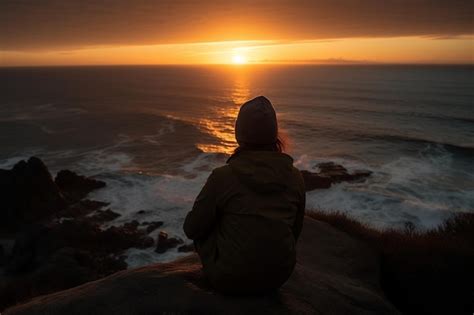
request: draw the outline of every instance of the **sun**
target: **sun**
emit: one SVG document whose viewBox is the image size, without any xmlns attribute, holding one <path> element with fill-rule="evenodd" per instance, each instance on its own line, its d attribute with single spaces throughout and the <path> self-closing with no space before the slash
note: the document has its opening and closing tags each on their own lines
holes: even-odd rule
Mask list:
<svg viewBox="0 0 474 315">
<path fill-rule="evenodd" d="M 247 61 L 245 57 L 241 55 L 233 55 L 232 58 L 232 63 L 238 65 L 239 65 L 247 63 Z"/>
</svg>

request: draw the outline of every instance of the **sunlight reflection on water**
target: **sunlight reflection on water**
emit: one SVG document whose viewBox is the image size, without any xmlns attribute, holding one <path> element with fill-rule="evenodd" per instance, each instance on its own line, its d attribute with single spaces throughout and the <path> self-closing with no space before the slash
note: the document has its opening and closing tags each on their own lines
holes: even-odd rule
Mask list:
<svg viewBox="0 0 474 315">
<path fill-rule="evenodd" d="M 217 144 L 197 144 L 198 148 L 207 153 L 222 153 L 231 154 L 237 145 L 234 134 L 234 128 L 235 120 L 238 114 L 241 105 L 250 98 L 250 92 L 248 78 L 246 72 L 236 72 L 235 75 L 234 85 L 230 95 L 229 102 L 224 102 L 224 104 L 216 105 L 214 108 L 213 118 L 207 118 L 199 120 L 199 127 L 218 139 L 219 143 Z"/>
</svg>

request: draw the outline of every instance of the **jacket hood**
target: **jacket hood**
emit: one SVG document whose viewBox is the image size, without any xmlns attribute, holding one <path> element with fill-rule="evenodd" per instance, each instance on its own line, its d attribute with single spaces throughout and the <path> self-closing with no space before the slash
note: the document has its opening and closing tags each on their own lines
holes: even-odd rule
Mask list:
<svg viewBox="0 0 474 315">
<path fill-rule="evenodd" d="M 277 192 L 286 190 L 288 185 L 288 180 L 293 170 L 293 159 L 287 154 L 271 151 L 244 151 L 234 155 L 229 158 L 228 162 L 234 174 L 236 174 L 241 182 L 252 190 L 263 193 Z"/>
</svg>

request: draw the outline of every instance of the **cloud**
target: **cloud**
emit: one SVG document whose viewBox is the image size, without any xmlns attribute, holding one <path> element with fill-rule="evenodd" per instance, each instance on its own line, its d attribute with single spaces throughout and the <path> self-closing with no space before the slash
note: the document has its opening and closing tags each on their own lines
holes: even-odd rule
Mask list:
<svg viewBox="0 0 474 315">
<path fill-rule="evenodd" d="M 176 0 L 172 1 L 118 0 L 90 1 L 52 0 L 1 0 L 0 5 L 0 50 L 36 50 L 75 48 L 109 45 L 141 45 L 190 42 L 233 40 L 306 40 L 357 37 L 383 37 L 419 35 L 445 38 L 473 34 L 473 2 L 469 0 L 364 0 L 317 0 L 313 1 L 275 0 L 256 1 L 244 0 L 234 1 L 220 0 L 208 1 Z"/>
</svg>

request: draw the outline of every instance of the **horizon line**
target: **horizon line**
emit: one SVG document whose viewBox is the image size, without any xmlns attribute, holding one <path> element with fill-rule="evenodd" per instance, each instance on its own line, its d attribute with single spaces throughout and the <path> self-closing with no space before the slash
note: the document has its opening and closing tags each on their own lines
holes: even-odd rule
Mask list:
<svg viewBox="0 0 474 315">
<path fill-rule="evenodd" d="M 265 62 L 241 64 L 238 65 L 230 63 L 179 63 L 147 64 L 69 64 L 55 64 L 33 65 L 0 65 L 0 68 L 31 68 L 54 67 L 135 67 L 144 67 L 148 66 L 153 67 L 174 67 L 178 66 L 189 67 L 191 66 L 196 67 L 222 66 L 234 68 L 245 68 L 253 66 L 474 66 L 474 62 L 465 62 L 459 63 L 447 62 L 439 63 L 431 62 L 433 63 L 425 62 L 403 62 L 399 63 L 395 62 L 349 62 L 312 62 Z"/>
</svg>

